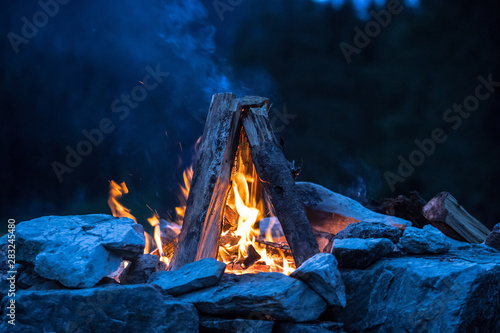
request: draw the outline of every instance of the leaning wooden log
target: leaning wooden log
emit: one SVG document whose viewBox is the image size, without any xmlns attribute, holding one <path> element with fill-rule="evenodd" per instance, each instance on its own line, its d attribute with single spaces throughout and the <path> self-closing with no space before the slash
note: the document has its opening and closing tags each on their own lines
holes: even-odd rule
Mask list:
<svg viewBox="0 0 500 333">
<path fill-rule="evenodd" d="M 268 105 L 263 105 L 259 107 L 247 107 L 244 113 L 242 123 L 249 142 L 251 155 L 255 168 L 264 188 L 267 192 L 280 222 L 297 267 L 309 258 L 318 253 L 319 249 L 296 189 L 289 163 L 285 158 L 282 150 L 273 133 L 268 117 Z"/>
<path fill-rule="evenodd" d="M 424 216 L 431 222 L 440 222 L 445 224 L 455 231 L 467 241 L 471 243 L 480 243 L 484 242 L 490 231 L 490 230 L 466 211 L 449 192 L 441 192 L 427 203 L 427 204 L 423 209 Z"/>
<path fill-rule="evenodd" d="M 240 118 L 241 108 L 233 93 L 214 94 L 211 104 L 201 142 L 200 155 L 196 163 L 187 202 L 182 231 L 179 236 L 179 242 L 168 270 L 175 270 L 186 264 L 202 258 L 216 258 L 223 214 L 228 192 L 230 188 L 230 176 L 241 128 Z"/>
</svg>

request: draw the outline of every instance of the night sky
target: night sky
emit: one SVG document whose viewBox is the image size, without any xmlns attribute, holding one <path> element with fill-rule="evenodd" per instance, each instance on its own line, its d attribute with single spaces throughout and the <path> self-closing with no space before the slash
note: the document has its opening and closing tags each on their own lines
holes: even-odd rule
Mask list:
<svg viewBox="0 0 500 333">
<path fill-rule="evenodd" d="M 271 117 L 278 136 L 285 140 L 287 157 L 304 168 L 300 180 L 315 182 L 365 203 L 418 190 L 427 201 L 441 191 L 449 191 L 473 215 L 490 227 L 500 221 L 499 189 L 500 77 L 500 6 L 492 0 L 479 3 L 469 0 L 440 3 L 428 0 L 394 3 L 359 1 L 353 6 L 348 2 L 304 1 L 162 1 L 158 0 L 107 2 L 65 0 L 9 1 L 0 3 L 1 72 L 1 222 L 4 226 L 10 217 L 20 221 L 46 215 L 108 213 L 107 196 L 109 181 L 126 182 L 131 193 L 123 201 L 142 222 L 151 215 L 150 208 L 167 217 L 177 204 L 178 187 L 184 169 L 191 164 L 194 142 L 201 136 L 212 93 L 232 91 L 238 96 L 250 94 L 270 97 L 273 104 Z M 359 30 L 366 38 L 357 36 Z"/>
</svg>

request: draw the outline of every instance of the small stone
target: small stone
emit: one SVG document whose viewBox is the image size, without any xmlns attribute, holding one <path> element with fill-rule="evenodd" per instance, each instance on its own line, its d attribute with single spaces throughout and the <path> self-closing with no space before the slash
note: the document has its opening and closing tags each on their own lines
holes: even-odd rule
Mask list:
<svg viewBox="0 0 500 333">
<path fill-rule="evenodd" d="M 340 306 L 345 307 L 346 303 L 346 298 L 345 287 L 340 274 L 337 268 L 338 265 L 337 261 L 333 255 L 329 253 L 319 253 L 305 261 L 300 267 L 289 275 L 304 282 L 327 302 L 328 306 Z"/>
<path fill-rule="evenodd" d="M 119 278 L 121 284 L 125 285 L 130 284 L 135 284 L 146 283 L 154 272 L 162 271 L 166 271 L 166 264 L 159 260 L 159 256 L 148 254 L 143 254 L 129 264 L 122 273 Z"/>
<path fill-rule="evenodd" d="M 494 227 L 492 231 L 487 237 L 485 241 L 485 244 L 495 249 L 500 251 L 500 223 Z"/>
<path fill-rule="evenodd" d="M 173 271 L 168 271 L 156 272 L 152 274 L 148 282 L 157 285 L 171 295 L 176 296 L 190 292 L 198 289 L 210 287 L 216 284 L 224 273 L 226 265 L 223 263 L 211 258 L 207 258 L 183 266 L 177 270 Z"/>
<path fill-rule="evenodd" d="M 343 230 L 338 233 L 335 237 L 335 239 L 358 238 L 366 239 L 375 238 L 386 238 L 390 240 L 394 243 L 397 243 L 402 234 L 401 230 L 385 223 L 377 222 L 359 222 L 350 224 Z"/>
<path fill-rule="evenodd" d="M 346 238 L 348 239 L 336 239 L 333 246 L 332 253 L 338 261 L 340 267 L 349 268 L 362 269 L 367 267 L 393 251 L 394 245 L 390 240 L 383 238 L 375 239 Z"/>
<path fill-rule="evenodd" d="M 397 246 L 401 251 L 412 254 L 422 254 L 429 253 L 440 254 L 447 253 L 450 249 L 452 244 L 444 234 L 436 228 L 431 225 L 426 225 L 421 229 L 413 227 L 407 227 L 404 232 Z"/>
<path fill-rule="evenodd" d="M 274 322 L 272 321 L 257 320 L 241 319 L 224 319 L 212 317 L 201 317 L 199 322 L 200 324 L 200 333 L 223 332 L 254 333 L 272 333 Z"/>
<path fill-rule="evenodd" d="M 241 275 L 225 274 L 215 286 L 203 289 L 179 296 L 178 299 L 184 302 L 193 303 L 200 313 L 213 316 L 227 315 L 240 316 L 258 315 L 262 317 L 267 315 L 278 320 L 283 320 L 297 322 L 316 320 L 326 308 L 326 302 L 303 282 L 280 273 L 272 273 L 262 272 L 255 274 L 245 274 Z"/>
</svg>

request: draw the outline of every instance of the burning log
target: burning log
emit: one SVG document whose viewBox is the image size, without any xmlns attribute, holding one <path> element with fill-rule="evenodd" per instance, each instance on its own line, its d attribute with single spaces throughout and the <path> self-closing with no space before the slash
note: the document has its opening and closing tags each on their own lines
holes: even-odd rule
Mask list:
<svg viewBox="0 0 500 333">
<path fill-rule="evenodd" d="M 248 108 L 242 122 L 250 145 L 250 149 L 255 168 L 264 188 L 267 192 L 281 224 L 286 238 L 290 247 L 297 267 L 309 258 L 319 252 L 318 246 L 298 195 L 289 162 L 285 158 L 282 150 L 273 133 L 268 117 L 268 105 L 262 105 Z"/>
<path fill-rule="evenodd" d="M 240 120 L 241 108 L 233 93 L 226 93 L 213 95 L 201 143 L 200 155 L 195 167 L 185 213 L 183 227 L 179 237 L 179 243 L 174 254 L 169 270 L 175 270 L 186 264 L 202 258 L 216 257 L 223 213 L 229 189 L 232 164 L 234 159 L 241 127 Z"/>
<path fill-rule="evenodd" d="M 423 209 L 423 213 L 426 218 L 434 224 L 441 224 L 445 227 L 449 227 L 470 243 L 483 243 L 490 231 L 483 224 L 468 213 L 449 192 L 441 192 L 427 203 L 427 204 Z M 439 228 L 443 233 L 448 234 Z"/>
<path fill-rule="evenodd" d="M 252 245 L 251 244 L 248 248 L 247 252 L 248 256 L 244 261 L 243 264 L 243 266 L 245 269 L 250 267 L 251 266 L 260 259 L 261 259 L 261 256 L 260 256 Z"/>
</svg>

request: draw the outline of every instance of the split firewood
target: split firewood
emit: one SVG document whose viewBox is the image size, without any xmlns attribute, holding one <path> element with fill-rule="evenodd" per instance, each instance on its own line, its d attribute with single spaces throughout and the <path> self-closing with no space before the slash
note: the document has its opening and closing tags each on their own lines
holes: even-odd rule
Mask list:
<svg viewBox="0 0 500 333">
<path fill-rule="evenodd" d="M 284 252 L 286 256 L 292 256 L 292 253 L 289 246 L 285 243 L 277 243 L 258 239 L 254 242 L 262 246 L 265 246 L 267 251 L 272 253 L 275 252 L 283 251 Z"/>
<path fill-rule="evenodd" d="M 273 133 L 268 117 L 268 106 L 264 105 L 260 107 L 251 107 L 245 110 L 242 123 L 249 142 L 251 155 L 255 168 L 264 188 L 267 192 L 280 222 L 297 267 L 305 261 L 320 252 L 296 189 L 289 163 L 285 158 L 282 150 Z"/>
<path fill-rule="evenodd" d="M 400 195 L 395 198 L 386 198 L 382 200 L 377 210 L 379 212 L 383 214 L 394 216 L 410 221 L 411 221 L 413 226 L 421 228 L 430 223 L 423 215 L 422 210 L 427 203 L 420 195 L 417 191 L 410 191 L 408 196 Z"/>
<path fill-rule="evenodd" d="M 214 94 L 201 140 L 200 155 L 195 166 L 187 203 L 182 231 L 179 236 L 179 242 L 168 270 L 175 270 L 186 264 L 202 258 L 216 258 L 225 205 L 230 187 L 231 171 L 238 143 L 241 127 L 240 117 L 241 113 L 241 107 L 234 94 L 230 93 Z"/>
<path fill-rule="evenodd" d="M 482 243 L 486 238 L 490 231 L 490 230 L 466 211 L 449 192 L 441 192 L 427 203 L 423 209 L 423 215 L 430 221 L 434 223 L 441 223 L 451 228 L 468 242 L 473 243 Z"/>
</svg>

